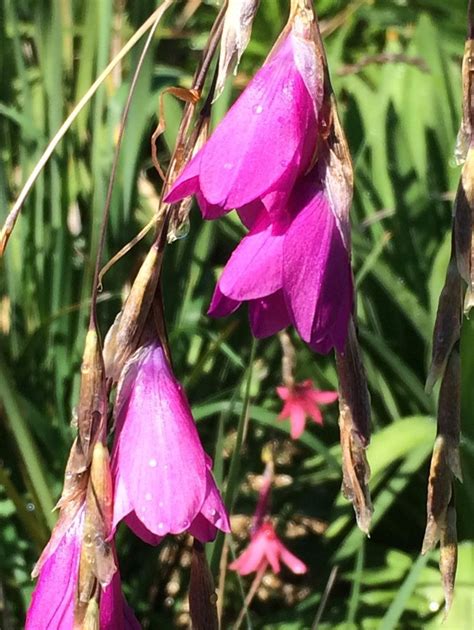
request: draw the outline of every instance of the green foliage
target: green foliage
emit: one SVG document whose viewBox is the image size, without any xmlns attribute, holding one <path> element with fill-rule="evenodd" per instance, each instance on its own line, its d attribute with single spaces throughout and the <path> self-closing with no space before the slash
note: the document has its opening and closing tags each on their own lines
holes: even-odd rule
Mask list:
<svg viewBox="0 0 474 630">
<path fill-rule="evenodd" d="M 261 449 L 272 440 L 283 454 L 277 468 L 292 482 L 275 490 L 273 506 L 281 531 L 304 518 L 324 524 L 321 536 L 308 531 L 287 543 L 311 566 L 309 576 L 281 579 L 298 594 L 292 605 L 284 588 L 253 602 L 246 627 L 292 630 L 311 628 L 332 566 L 340 567 L 319 628 L 375 630 L 433 628 L 440 626 L 442 597 L 435 555 L 419 558 L 425 515 L 427 464 L 434 436 L 436 396 L 425 395 L 424 384 L 436 306 L 448 257 L 452 199 L 459 173 L 451 160 L 460 116 L 460 66 L 465 34 L 465 3 L 431 0 L 403 2 L 323 0 L 316 4 L 321 15 L 332 78 L 354 160 L 356 188 L 352 213 L 353 247 L 361 338 L 373 405 L 374 438 L 369 449 L 375 510 L 373 535 L 366 541 L 355 526 L 352 509 L 341 496 L 336 409 L 327 408 L 325 427 L 310 426 L 296 445 L 290 446 L 288 423 L 274 421 L 280 407 L 274 391 L 280 380 L 280 347 L 276 338 L 259 343 L 254 355 L 245 310 L 225 320 L 211 321 L 205 314 L 216 277 L 242 231 L 234 217 L 204 224 L 194 211 L 188 236 L 167 248 L 163 281 L 166 313 L 177 376 L 186 386 L 207 451 L 214 454 L 216 477 L 237 514 L 251 515 L 257 498 L 246 481 L 249 473 L 262 473 Z M 0 628 L 20 628 L 32 587 L 29 574 L 55 520 L 50 510 L 59 495 L 64 465 L 72 435 L 70 422 L 75 405 L 98 231 L 119 119 L 142 43 L 136 46 L 118 73 L 111 76 L 65 138 L 38 181 L 23 210 L 0 272 Z M 47 142 L 111 56 L 154 9 L 153 1 L 71 0 L 3 0 L 0 27 L 0 219 L 4 217 Z M 160 92 L 168 85 L 188 85 L 216 12 L 216 2 L 205 1 L 180 31 L 176 26 L 187 3 L 178 1 L 160 26 L 141 77 L 127 127 L 113 200 L 107 244 L 108 256 L 128 242 L 153 215 L 161 183 L 150 161 L 149 137 L 155 126 Z M 118 546 L 127 597 L 146 627 L 170 627 L 180 621 L 187 581 L 183 545 L 169 540 L 162 551 L 152 550 L 121 529 Z M 459 630 L 472 628 L 474 511 L 473 324 L 466 324 L 463 339 L 463 457 L 465 484 L 457 494 L 461 548 L 458 587 L 452 612 L 444 627 Z M 286 20 L 286 1 L 262 0 L 251 42 L 240 66 L 239 86 L 258 69 Z M 146 250 L 147 239 L 106 275 L 98 312 L 103 332 L 111 322 Z M 322 388 L 337 386 L 333 359 L 313 354 L 296 339 L 299 379 L 312 378 Z M 250 582 L 227 575 L 223 625 L 228 628 L 237 617 Z M 160 157 L 165 163 L 176 136 L 182 105 L 165 98 L 167 129 L 160 144 Z M 213 110 L 217 122 L 238 92 L 230 85 Z M 233 458 L 229 455 L 246 432 L 245 446 Z M 177 573 L 168 559 L 183 560 Z M 214 546 L 214 568 L 221 543 Z"/>
</svg>

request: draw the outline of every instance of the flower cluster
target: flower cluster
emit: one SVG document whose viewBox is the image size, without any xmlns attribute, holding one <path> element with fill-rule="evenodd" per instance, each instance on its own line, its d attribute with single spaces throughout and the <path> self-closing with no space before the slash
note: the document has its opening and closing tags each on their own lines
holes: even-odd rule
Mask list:
<svg viewBox="0 0 474 630">
<path fill-rule="evenodd" d="M 335 191 L 334 178 L 340 175 L 333 150 L 334 112 L 330 102 L 322 53 L 315 43 L 314 33 L 296 16 L 287 31 L 283 33 L 273 52 L 202 148 L 187 165 L 174 183 L 166 198 L 168 203 L 176 203 L 190 195 L 195 195 L 204 218 L 215 219 L 235 208 L 249 231 L 234 251 L 219 280 L 209 310 L 210 315 L 218 317 L 232 313 L 244 302 L 248 302 L 251 328 L 255 337 L 267 337 L 293 323 L 303 340 L 318 352 L 327 353 L 333 348 L 343 351 L 353 304 L 347 221 L 352 189 L 341 186 Z"/>
<path fill-rule="evenodd" d="M 62 630 L 84 627 L 96 627 L 102 630 L 133 630 L 140 627 L 122 596 L 113 539 L 118 524 L 123 521 L 146 543 L 157 544 L 167 535 L 187 532 L 203 543 L 214 539 L 218 530 L 230 532 L 228 516 L 211 472 L 212 462 L 203 449 L 185 394 L 173 374 L 164 350 L 157 340 L 139 348 L 125 364 L 118 387 L 115 408 L 116 429 L 110 463 L 107 450 L 99 439 L 95 444 L 89 469 L 77 472 L 77 441 L 73 446 L 67 471 L 64 491 L 60 502 L 61 516 L 51 538 L 34 572 L 39 578 L 27 616 L 26 630 L 50 628 Z"/>
<path fill-rule="evenodd" d="M 218 530 L 230 532 L 228 515 L 212 474 L 212 461 L 203 449 L 188 401 L 172 370 L 163 317 L 154 310 L 161 301 L 160 283 L 163 241 L 160 231 L 138 274 L 125 305 L 106 338 L 103 353 L 94 311 L 84 353 L 77 419 L 78 431 L 67 466 L 59 520 L 34 572 L 39 577 L 26 622 L 27 630 L 50 628 L 65 630 L 84 628 L 132 630 L 140 626 L 122 596 L 114 541 L 117 528 L 122 521 L 147 544 L 158 545 L 165 536 L 187 533 L 194 537 L 196 556 L 191 575 L 190 604 L 206 617 L 218 619 L 216 610 L 202 610 L 202 603 L 212 601 L 212 580 L 206 572 L 203 544 L 215 539 Z M 227 316 L 247 301 L 253 335 L 265 338 L 292 324 L 303 340 L 320 353 L 345 350 L 353 303 L 348 216 L 352 190 L 352 180 L 327 75 L 325 60 L 312 9 L 297 1 L 288 24 L 266 62 L 204 146 L 192 157 L 163 200 L 171 205 L 195 194 L 204 219 L 216 219 L 235 208 L 248 232 L 233 252 L 218 282 L 209 311 L 214 316 Z M 243 575 L 270 567 L 278 573 L 282 561 L 295 573 L 305 573 L 308 567 L 284 547 L 267 516 L 272 474 L 267 475 L 252 528 L 250 546 L 230 567 Z M 299 385 L 287 383 L 277 391 L 285 403 L 281 416 L 291 418 L 293 438 L 302 434 L 307 415 L 322 423 L 318 404 L 335 401 L 337 393 L 316 391 L 308 381 Z M 230 4 L 224 31 L 219 86 L 245 47 L 258 0 Z M 106 447 L 110 430 L 108 408 L 114 386 L 117 390 L 113 410 L 113 444 L 110 458 Z"/>
</svg>

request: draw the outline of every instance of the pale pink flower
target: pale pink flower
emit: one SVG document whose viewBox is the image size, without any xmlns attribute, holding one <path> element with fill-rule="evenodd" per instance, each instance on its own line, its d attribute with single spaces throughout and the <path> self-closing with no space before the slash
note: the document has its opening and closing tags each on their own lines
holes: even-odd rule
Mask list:
<svg viewBox="0 0 474 630">
<path fill-rule="evenodd" d="M 280 41 L 271 55 L 221 122 L 208 141 L 185 168 L 165 198 L 166 202 L 173 203 L 194 194 L 198 200 L 203 216 L 209 219 L 216 218 L 233 209 L 243 209 L 249 223 L 253 222 L 252 215 L 264 205 L 270 213 L 285 214 L 285 202 L 297 178 L 307 170 L 315 151 L 320 109 L 323 101 L 323 70 L 313 44 L 290 31 Z"/>
<path fill-rule="evenodd" d="M 294 574 L 303 574 L 307 572 L 307 566 L 298 558 L 288 550 L 278 537 L 271 523 L 266 522 L 261 525 L 257 531 L 252 537 L 248 546 L 240 556 L 235 561 L 231 563 L 229 568 L 236 571 L 241 575 L 245 575 L 265 569 L 269 564 L 274 573 L 279 573 L 282 561 Z"/>
<path fill-rule="evenodd" d="M 138 350 L 126 366 L 118 389 L 116 407 L 116 431 L 112 453 L 111 466 L 114 483 L 114 508 L 113 523 L 114 529 L 122 519 L 137 535 L 150 544 L 158 544 L 166 534 L 179 534 L 186 531 L 203 542 L 214 539 L 218 528 L 226 532 L 230 531 L 227 513 L 212 475 L 212 462 L 204 452 L 190 408 L 180 384 L 176 381 L 162 347 L 156 341 Z"/>
<path fill-rule="evenodd" d="M 74 623 L 74 614 L 84 523 L 84 507 L 82 507 L 71 522 L 69 528 L 60 531 L 58 537 L 53 533 L 52 540 L 54 544 L 46 547 L 37 566 L 39 573 L 38 581 L 33 592 L 31 603 L 27 614 L 25 630 L 72 630 Z M 120 584 L 120 575 L 116 571 L 110 584 L 103 589 L 100 604 L 100 630 L 139 630 L 140 626 L 122 595 Z"/>
<path fill-rule="evenodd" d="M 323 424 L 323 417 L 318 405 L 327 404 L 337 401 L 338 396 L 338 392 L 334 391 L 321 391 L 315 388 L 313 384 L 309 379 L 302 383 L 296 384 L 292 387 L 281 386 L 276 388 L 278 395 L 284 402 L 283 409 L 277 418 L 282 419 L 290 418 L 291 427 L 291 437 L 296 440 L 304 432 L 306 420 L 308 417 L 313 419 L 317 424 Z"/>
</svg>

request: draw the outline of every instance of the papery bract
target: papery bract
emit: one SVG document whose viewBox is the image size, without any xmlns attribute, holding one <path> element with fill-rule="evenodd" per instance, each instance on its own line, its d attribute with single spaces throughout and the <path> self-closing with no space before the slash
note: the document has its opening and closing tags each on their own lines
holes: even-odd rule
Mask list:
<svg viewBox="0 0 474 630">
<path fill-rule="evenodd" d="M 305 382 L 288 387 L 281 386 L 276 388 L 279 396 L 284 402 L 283 408 L 278 417 L 281 419 L 289 418 L 291 425 L 291 436 L 294 440 L 301 436 L 305 428 L 306 419 L 309 417 L 319 424 L 323 424 L 323 419 L 322 414 L 319 408 L 319 404 L 328 404 L 336 401 L 338 397 L 338 392 L 334 391 L 321 391 L 315 388 L 310 380 L 305 381 Z"/>
<path fill-rule="evenodd" d="M 165 198 L 166 202 L 173 203 L 195 193 L 204 218 L 213 219 L 235 208 L 239 209 L 257 200 L 263 203 L 269 212 L 279 214 L 285 211 L 284 203 L 295 181 L 309 166 L 316 147 L 319 112 L 323 97 L 323 76 L 322 67 L 307 68 L 307 61 L 318 66 L 317 56 L 306 54 L 305 49 L 310 45 L 289 31 L 280 41 L 271 55 L 221 122 L 205 145 L 184 169 Z M 320 78 L 319 83 L 307 79 L 306 73 Z"/>
<path fill-rule="evenodd" d="M 294 574 L 302 574 L 307 572 L 307 566 L 298 558 L 287 549 L 278 537 L 271 523 L 267 522 L 262 524 L 255 534 L 252 537 L 248 546 L 240 556 L 235 561 L 230 564 L 231 569 L 236 571 L 241 575 L 246 575 L 263 569 L 270 565 L 274 573 L 279 573 L 282 561 Z"/>
<path fill-rule="evenodd" d="M 162 347 L 157 342 L 143 347 L 132 357 L 126 367 L 118 390 L 116 408 L 116 434 L 112 454 L 112 472 L 114 480 L 114 528 L 123 519 L 136 534 L 150 544 L 157 544 L 167 534 L 177 534 L 188 531 L 204 542 L 214 539 L 218 529 L 229 531 L 228 517 L 211 473 L 211 462 L 203 450 L 194 420 L 184 393 L 172 372 Z"/>
</svg>

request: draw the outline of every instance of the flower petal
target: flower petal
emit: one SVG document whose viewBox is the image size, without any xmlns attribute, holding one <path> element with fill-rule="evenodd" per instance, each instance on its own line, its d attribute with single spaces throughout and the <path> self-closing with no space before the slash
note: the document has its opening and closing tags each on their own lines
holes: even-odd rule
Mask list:
<svg viewBox="0 0 474 630">
<path fill-rule="evenodd" d="M 147 530 L 157 536 L 180 533 L 186 530 L 199 512 L 206 495 L 206 465 L 205 456 L 189 406 L 180 385 L 175 380 L 161 346 L 154 344 L 141 349 L 131 359 L 117 396 L 118 411 L 116 433 L 112 455 L 112 471 L 115 485 L 114 526 L 127 515 L 130 507 Z"/>
<path fill-rule="evenodd" d="M 307 167 L 315 148 L 317 124 L 313 101 L 297 68 L 293 53 L 293 37 L 287 36 L 280 43 L 269 59 L 257 73 L 214 132 L 209 140 L 185 169 L 165 198 L 167 202 L 175 202 L 191 192 L 200 192 L 207 203 L 228 210 L 239 208 L 272 191 L 284 175 L 288 191 L 295 180 Z M 199 182 L 198 189 L 195 179 L 199 170 Z"/>
<path fill-rule="evenodd" d="M 282 291 L 280 290 L 271 295 L 255 300 L 250 301 L 249 306 L 249 316 L 252 333 L 257 338 L 263 338 L 268 337 L 274 334 L 290 325 L 291 319 L 286 306 Z"/>
<path fill-rule="evenodd" d="M 305 429 L 306 417 L 306 412 L 302 405 L 297 402 L 293 402 L 291 407 L 290 418 L 291 429 L 290 434 L 293 439 L 297 439 L 301 436 Z"/>
<path fill-rule="evenodd" d="M 275 226 L 263 215 L 237 247 L 227 263 L 219 280 L 219 287 L 221 292 L 228 297 L 238 301 L 250 300 L 265 297 L 277 291 L 282 285 L 282 261 L 284 233 L 275 230 Z"/>
<path fill-rule="evenodd" d="M 338 399 L 339 395 L 337 391 L 326 391 L 314 390 L 311 392 L 311 396 L 317 404 L 329 404 L 334 402 Z"/>
<path fill-rule="evenodd" d="M 327 352 L 334 346 L 342 352 L 347 334 L 349 319 L 352 307 L 352 285 L 349 258 L 326 197 L 322 191 L 317 189 L 318 182 L 311 182 L 307 179 L 295 190 L 290 202 L 298 213 L 293 220 L 288 230 L 284 243 L 284 266 L 283 271 L 284 291 L 288 307 L 298 331 L 304 341 L 309 342 L 318 352 Z"/>
<path fill-rule="evenodd" d="M 293 554 L 281 543 L 280 552 L 280 557 L 284 564 L 286 564 L 291 571 L 296 574 L 302 574 L 306 573 L 308 569 L 307 565 L 298 558 Z"/>
</svg>

